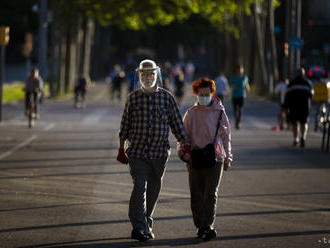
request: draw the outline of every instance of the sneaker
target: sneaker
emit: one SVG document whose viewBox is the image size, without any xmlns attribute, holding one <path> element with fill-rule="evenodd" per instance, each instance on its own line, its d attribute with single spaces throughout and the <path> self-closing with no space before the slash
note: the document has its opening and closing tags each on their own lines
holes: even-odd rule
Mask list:
<svg viewBox="0 0 330 248">
<path fill-rule="evenodd" d="M 204 241 L 208 241 L 215 238 L 217 235 L 217 233 L 215 229 L 211 229 L 206 233 L 204 234 L 203 239 Z"/>
<path fill-rule="evenodd" d="M 207 232 L 208 232 L 209 228 L 198 228 L 197 233 L 197 238 L 202 239 L 203 239 L 203 235 L 204 237 Z"/>
<path fill-rule="evenodd" d="M 298 145 L 298 141 L 295 140 L 293 143 L 293 145 L 294 147 Z"/>
<path fill-rule="evenodd" d="M 143 233 L 150 239 L 154 239 L 155 237 L 154 233 L 151 231 Z"/>
<path fill-rule="evenodd" d="M 149 238 L 143 231 L 137 229 L 133 229 L 131 234 L 131 238 L 134 239 L 141 241 L 139 242 L 144 242 L 150 239 Z"/>
</svg>

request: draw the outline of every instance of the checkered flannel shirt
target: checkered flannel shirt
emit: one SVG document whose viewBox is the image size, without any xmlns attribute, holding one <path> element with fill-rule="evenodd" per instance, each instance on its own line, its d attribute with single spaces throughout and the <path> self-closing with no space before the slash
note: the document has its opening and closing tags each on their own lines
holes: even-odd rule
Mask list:
<svg viewBox="0 0 330 248">
<path fill-rule="evenodd" d="M 125 150 L 129 157 L 149 159 L 163 158 L 169 156 L 170 152 L 169 137 L 169 127 L 179 142 L 183 142 L 187 137 L 179 110 L 171 93 L 162 88 L 158 88 L 155 93 L 149 94 L 144 93 L 142 89 L 133 92 L 128 96 L 122 118 L 119 134 L 120 138 L 128 141 L 128 148 Z"/>
</svg>

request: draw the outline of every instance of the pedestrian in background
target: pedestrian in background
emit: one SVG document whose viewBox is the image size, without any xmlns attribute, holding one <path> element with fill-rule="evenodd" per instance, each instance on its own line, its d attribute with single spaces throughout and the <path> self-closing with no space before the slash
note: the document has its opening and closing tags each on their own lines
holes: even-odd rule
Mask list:
<svg viewBox="0 0 330 248">
<path fill-rule="evenodd" d="M 216 91 L 216 95 L 224 104 L 224 99 L 228 92 L 229 84 L 228 86 L 228 81 L 223 71 L 220 71 L 219 76 L 215 78 L 214 83 L 215 81 Z"/>
<path fill-rule="evenodd" d="M 195 67 L 192 61 L 188 61 L 185 65 L 184 70 L 185 78 L 188 83 L 191 83 L 193 81 L 195 72 Z"/>
<path fill-rule="evenodd" d="M 85 107 L 85 98 L 87 90 L 90 84 L 90 80 L 88 76 L 82 74 L 77 80 L 74 89 L 74 107 L 76 108 L 81 107 Z"/>
<path fill-rule="evenodd" d="M 187 111 L 184 117 L 184 125 L 187 132 L 193 153 L 195 148 L 202 148 L 211 143 L 215 153 L 215 161 L 211 164 L 206 164 L 203 160 L 196 168 L 193 161 L 188 161 L 187 166 L 189 174 L 189 182 L 191 197 L 191 207 L 194 223 L 197 229 L 197 237 L 206 241 L 215 238 L 217 234 L 214 225 L 216 213 L 218 190 L 222 175 L 223 170 L 228 170 L 231 164 L 232 159 L 231 148 L 231 131 L 229 121 L 221 101 L 216 97 L 212 97 L 215 92 L 215 84 L 213 80 L 206 78 L 202 78 L 193 82 L 192 86 L 193 94 L 197 96 L 197 100 L 194 106 Z M 192 159 L 194 158 L 192 153 Z"/>
<path fill-rule="evenodd" d="M 121 96 L 122 86 L 127 80 L 125 72 L 123 69 L 120 69 L 118 73 L 114 78 L 112 81 L 112 100 L 118 99 L 118 101 L 121 101 Z"/>
<path fill-rule="evenodd" d="M 185 84 L 184 77 L 184 73 L 180 66 L 180 65 L 177 64 L 175 70 L 174 82 L 174 86 L 175 90 L 174 89 L 175 98 L 179 106 L 180 105 L 181 105 L 182 100 L 184 95 L 184 82 Z"/>
<path fill-rule="evenodd" d="M 289 85 L 289 80 L 287 79 L 283 80 L 281 80 L 276 86 L 274 90 L 275 94 L 279 94 L 280 99 L 279 104 L 280 102 L 280 107 L 279 120 L 280 130 L 283 130 L 285 127 L 285 123 L 288 123 L 287 112 L 287 110 L 285 106 L 285 96 L 287 89 L 288 83 Z"/>
<path fill-rule="evenodd" d="M 129 85 L 128 93 L 132 92 L 134 91 L 135 83 L 135 69 L 133 64 L 130 64 L 127 66 L 126 77 L 128 81 Z"/>
<path fill-rule="evenodd" d="M 236 74 L 231 77 L 230 79 L 230 83 L 232 90 L 232 100 L 234 112 L 235 120 L 235 127 L 237 130 L 240 129 L 240 126 L 242 114 L 242 110 L 244 105 L 244 101 L 247 95 L 247 92 L 251 91 L 250 90 L 250 88 L 247 75 L 244 74 L 244 68 L 241 66 L 237 66 L 236 69 Z"/>
<path fill-rule="evenodd" d="M 129 218 L 133 228 L 131 237 L 140 241 L 145 241 L 155 237 L 152 230 L 153 224 L 153 220 L 152 216 L 156 205 L 161 188 L 163 176 L 170 153 L 169 136 L 169 128 L 184 148 L 184 152 L 189 156 L 190 149 L 180 113 L 173 97 L 170 92 L 158 86 L 157 82 L 160 83 L 160 69 L 153 60 L 144 60 L 139 65 L 138 72 L 141 88 L 128 95 L 121 121 L 119 136 L 119 146 L 117 160 L 122 163 L 129 163 L 130 171 L 133 181 L 133 189 L 130 200 L 129 207 Z M 127 146 L 125 151 L 125 141 Z"/>
<path fill-rule="evenodd" d="M 300 147 L 305 147 L 305 143 L 308 129 L 308 119 L 311 107 L 311 102 L 313 94 L 313 87 L 311 81 L 305 77 L 305 72 L 304 68 L 297 69 L 296 77 L 291 81 L 288 86 L 285 98 L 285 106 L 287 107 L 289 115 L 289 119 L 292 124 L 293 138 L 293 146 L 297 146 L 300 140 Z"/>
</svg>

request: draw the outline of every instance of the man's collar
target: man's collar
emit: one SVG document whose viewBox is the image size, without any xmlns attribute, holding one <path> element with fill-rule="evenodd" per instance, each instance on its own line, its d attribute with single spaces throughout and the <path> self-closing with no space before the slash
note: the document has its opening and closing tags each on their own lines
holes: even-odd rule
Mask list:
<svg viewBox="0 0 330 248">
<path fill-rule="evenodd" d="M 157 87 L 152 91 L 148 91 L 142 87 L 141 88 L 142 92 L 146 94 L 152 94 L 159 91 L 159 89 L 158 85 L 154 86 Z"/>
</svg>

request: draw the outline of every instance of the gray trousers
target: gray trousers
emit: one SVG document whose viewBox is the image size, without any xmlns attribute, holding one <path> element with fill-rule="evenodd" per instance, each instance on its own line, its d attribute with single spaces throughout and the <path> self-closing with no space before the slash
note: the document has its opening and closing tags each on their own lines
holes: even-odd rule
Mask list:
<svg viewBox="0 0 330 248">
<path fill-rule="evenodd" d="M 130 171 L 133 181 L 133 189 L 131 195 L 129 206 L 129 218 L 132 225 L 134 229 L 136 229 L 147 232 L 152 230 L 153 220 L 152 216 L 156 205 L 161 188 L 163 175 L 164 175 L 167 158 L 155 159 L 146 159 L 130 158 L 129 161 Z"/>
<path fill-rule="evenodd" d="M 218 188 L 220 183 L 223 171 L 223 165 L 219 163 L 215 167 L 211 168 L 204 169 L 198 170 L 192 168 L 190 164 L 186 164 L 189 172 L 189 182 L 191 197 L 191 207 L 193 218 L 194 223 L 197 228 L 213 228 L 215 220 L 217 203 L 218 192 Z"/>
</svg>

